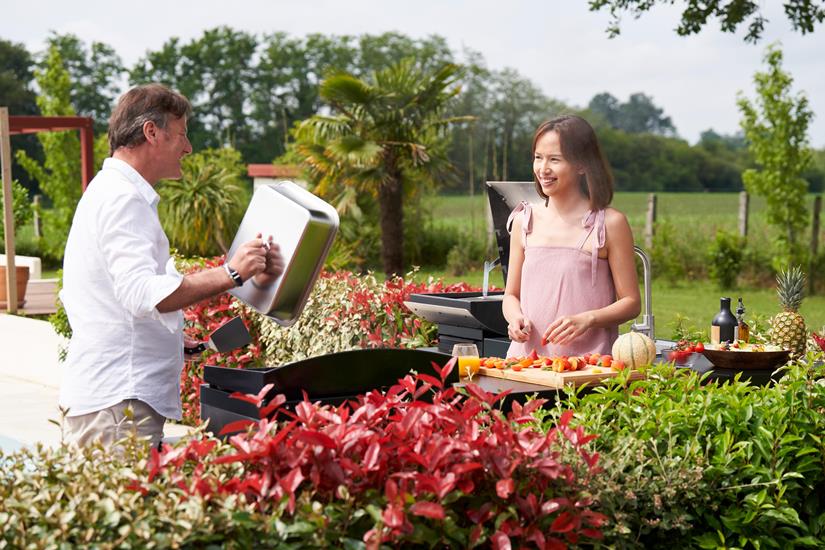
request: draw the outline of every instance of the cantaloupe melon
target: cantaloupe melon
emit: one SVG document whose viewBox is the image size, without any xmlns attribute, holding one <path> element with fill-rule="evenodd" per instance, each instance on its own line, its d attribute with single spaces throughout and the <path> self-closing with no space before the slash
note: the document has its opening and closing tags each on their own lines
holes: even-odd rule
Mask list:
<svg viewBox="0 0 825 550">
<path fill-rule="evenodd" d="M 612 353 L 613 359 L 623 361 L 628 368 L 638 368 L 638 367 L 651 364 L 655 360 L 656 354 L 656 350 L 654 342 L 647 336 L 643 334 L 635 332 L 629 332 L 618 337 L 614 343 L 612 349 Z"/>
</svg>

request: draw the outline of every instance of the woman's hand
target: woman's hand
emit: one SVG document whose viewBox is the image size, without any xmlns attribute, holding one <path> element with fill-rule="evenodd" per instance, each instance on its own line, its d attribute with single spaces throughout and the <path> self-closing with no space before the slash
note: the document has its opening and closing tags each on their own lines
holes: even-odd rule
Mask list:
<svg viewBox="0 0 825 550">
<path fill-rule="evenodd" d="M 567 345 L 583 335 L 588 329 L 592 327 L 595 321 L 595 315 L 591 312 L 584 312 L 579 314 L 557 318 L 547 329 L 544 333 L 542 340 L 542 345 L 549 343 L 557 345 Z"/>
<path fill-rule="evenodd" d="M 525 316 L 516 316 L 508 325 L 508 334 L 511 340 L 522 343 L 528 340 L 531 329 L 531 323 Z"/>
</svg>

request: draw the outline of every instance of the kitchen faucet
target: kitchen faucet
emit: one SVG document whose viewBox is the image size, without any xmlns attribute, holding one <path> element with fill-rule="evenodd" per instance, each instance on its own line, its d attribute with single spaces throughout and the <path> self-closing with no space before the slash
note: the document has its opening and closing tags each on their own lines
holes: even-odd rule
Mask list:
<svg viewBox="0 0 825 550">
<path fill-rule="evenodd" d="M 634 251 L 641 259 L 643 266 L 644 296 L 644 310 L 641 323 L 633 323 L 630 330 L 645 334 L 655 342 L 654 331 L 654 318 L 652 310 L 651 301 L 652 292 L 651 285 L 651 266 L 649 258 L 645 252 L 638 246 L 634 246 Z"/>
</svg>

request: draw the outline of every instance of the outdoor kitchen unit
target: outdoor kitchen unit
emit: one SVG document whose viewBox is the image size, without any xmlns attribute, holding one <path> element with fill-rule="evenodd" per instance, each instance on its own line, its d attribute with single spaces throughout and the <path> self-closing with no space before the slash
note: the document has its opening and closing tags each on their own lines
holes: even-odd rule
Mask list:
<svg viewBox="0 0 825 550">
<path fill-rule="evenodd" d="M 506 284 L 510 240 L 506 225 L 510 213 L 520 202 L 524 201 L 541 206 L 533 182 L 487 182 L 487 191 L 499 256 L 497 260 L 484 263 L 484 287 L 482 292 L 414 294 L 404 304 L 417 315 L 438 325 L 438 351 L 450 354 L 454 344 L 461 342 L 473 342 L 482 356 L 505 357 L 510 342 L 507 333 L 507 324 L 502 311 L 503 291 L 489 292 L 489 272 L 499 264 Z M 642 249 L 636 246 L 635 251 L 642 261 L 643 273 L 643 314 L 640 322 L 632 324 L 632 330 L 646 334 L 654 341 L 654 322 L 651 303 L 651 272 L 649 259 Z"/>
</svg>

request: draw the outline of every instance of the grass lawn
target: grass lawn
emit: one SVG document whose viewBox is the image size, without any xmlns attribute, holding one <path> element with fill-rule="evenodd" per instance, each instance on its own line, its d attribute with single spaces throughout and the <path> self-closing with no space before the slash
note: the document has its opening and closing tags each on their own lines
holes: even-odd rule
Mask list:
<svg viewBox="0 0 825 550">
<path fill-rule="evenodd" d="M 699 226 L 708 231 L 713 232 L 717 229 L 736 230 L 738 222 L 739 193 L 672 193 L 658 192 L 657 197 L 657 219 L 671 222 L 678 225 Z M 426 198 L 425 207 L 433 212 L 433 218 L 443 224 L 466 228 L 476 226 L 482 233 L 486 228 L 487 192 L 473 196 L 435 196 Z M 620 192 L 615 194 L 612 205 L 627 216 L 637 241 L 641 241 L 645 223 L 648 192 Z M 765 201 L 760 197 L 750 196 L 749 231 L 756 235 L 763 235 L 766 229 L 765 212 Z M 811 212 L 815 195 L 808 196 L 809 207 L 807 211 Z"/>
<path fill-rule="evenodd" d="M 678 315 L 684 316 L 689 320 L 688 324 L 703 330 L 708 330 L 712 319 L 719 310 L 719 299 L 723 296 L 731 297 L 735 307 L 737 298 L 741 296 L 746 308 L 746 319 L 753 319 L 754 314 L 760 317 L 772 316 L 780 311 L 775 289 L 749 288 L 724 291 L 720 290 L 712 283 L 705 281 L 693 282 L 675 287 L 663 282 L 653 281 L 652 302 L 656 334 L 660 338 L 670 338 L 673 331 L 673 325 Z M 825 325 L 825 296 L 808 296 L 803 302 L 801 313 L 806 320 L 809 330 L 821 331 Z M 429 277 L 440 278 L 449 283 L 462 281 L 474 285 L 481 286 L 484 274 L 480 269 L 471 271 L 462 276 L 452 276 L 443 271 L 421 269 L 418 275 L 420 279 Z M 490 284 L 503 288 L 502 272 L 497 268 L 490 275 Z"/>
</svg>

